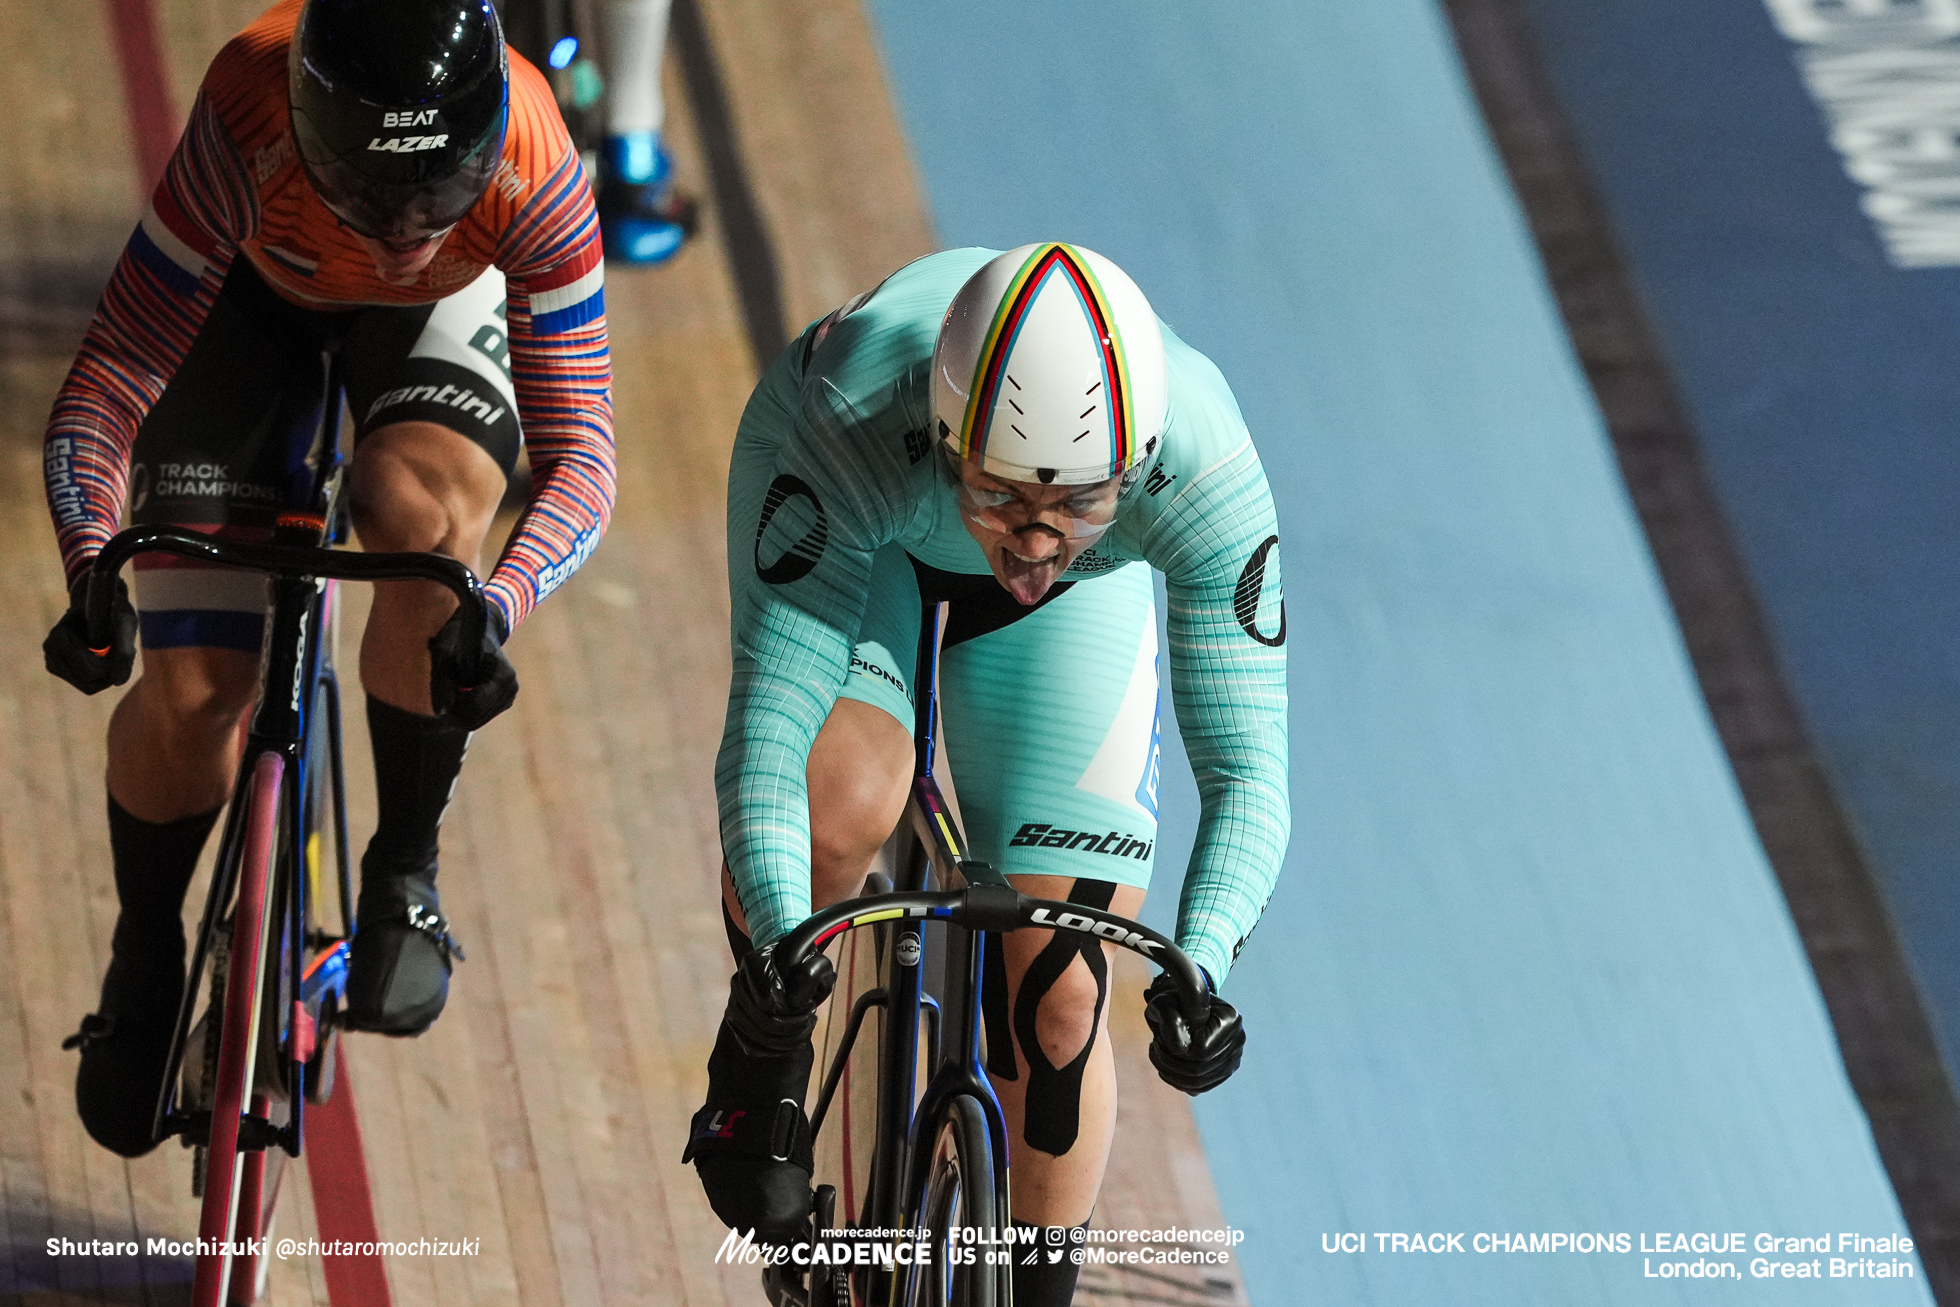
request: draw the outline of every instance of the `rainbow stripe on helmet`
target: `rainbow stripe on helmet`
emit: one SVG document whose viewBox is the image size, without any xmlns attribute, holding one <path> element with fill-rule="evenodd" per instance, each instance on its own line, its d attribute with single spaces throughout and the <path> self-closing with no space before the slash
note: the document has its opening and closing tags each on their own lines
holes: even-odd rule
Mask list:
<svg viewBox="0 0 1960 1307">
<path fill-rule="evenodd" d="M 1051 277 L 1063 277 L 1073 291 L 1101 345 L 1102 380 L 1108 400 L 1103 406 L 1108 414 L 1111 476 L 1133 462 L 1136 439 L 1128 364 L 1112 305 L 1085 258 L 1069 244 L 1049 243 L 1036 246 L 1007 286 L 980 350 L 956 447 L 961 456 L 983 465 L 1006 363 L 1034 301 Z"/>
</svg>

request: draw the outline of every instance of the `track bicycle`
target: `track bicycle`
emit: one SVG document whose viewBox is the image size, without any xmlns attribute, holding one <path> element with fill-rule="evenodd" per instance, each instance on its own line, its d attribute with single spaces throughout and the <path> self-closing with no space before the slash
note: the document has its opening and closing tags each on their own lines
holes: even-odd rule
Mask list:
<svg viewBox="0 0 1960 1307">
<path fill-rule="evenodd" d="M 778 963 L 786 972 L 854 928 L 873 929 L 881 983 L 857 996 L 811 1112 L 811 1135 L 821 1135 L 868 1013 L 880 1012 L 872 1153 L 863 1203 L 855 1218 L 837 1227 L 835 1186 L 816 1187 L 812 1243 L 852 1237 L 852 1230 L 903 1230 L 925 1255 L 866 1270 L 777 1264 L 764 1271 L 764 1287 L 775 1307 L 1012 1307 L 1010 1226 L 1007 1136 L 1000 1107 L 983 1068 L 981 990 L 987 933 L 1030 928 L 1086 932 L 1140 954 L 1172 976 L 1185 1017 L 1196 1029 L 1209 1007 L 1209 991 L 1199 967 L 1168 938 L 1133 920 L 1097 908 L 1024 896 L 992 865 L 968 857 L 964 837 L 934 775 L 939 639 L 946 607 L 932 604 L 924 616 L 919 652 L 915 768 L 897 890 L 875 883 L 866 894 L 815 913 L 778 944 Z"/>
<path fill-rule="evenodd" d="M 165 524 L 123 530 L 101 549 L 89 573 L 87 611 L 91 640 L 106 646 L 117 576 L 138 553 L 157 552 L 268 574 L 268 607 L 261 659 L 261 693 L 251 721 L 158 1097 L 152 1135 L 194 1147 L 193 1192 L 202 1198 L 192 1307 L 258 1301 L 270 1263 L 264 1252 L 285 1159 L 302 1154 L 306 1107 L 330 1096 L 354 916 L 342 759 L 341 696 L 334 661 L 338 581 L 427 580 L 445 585 L 462 604 L 467 650 L 480 649 L 487 612 L 478 580 L 460 560 L 424 553 L 365 553 L 328 547 L 346 540 L 346 517 L 340 506 L 339 385 L 330 371 L 310 509 L 281 514 L 270 543 L 238 541 Z M 328 834 L 332 839 L 341 931 L 328 934 L 315 916 Z M 202 1021 L 192 1019 L 208 963 L 211 1000 Z"/>
</svg>

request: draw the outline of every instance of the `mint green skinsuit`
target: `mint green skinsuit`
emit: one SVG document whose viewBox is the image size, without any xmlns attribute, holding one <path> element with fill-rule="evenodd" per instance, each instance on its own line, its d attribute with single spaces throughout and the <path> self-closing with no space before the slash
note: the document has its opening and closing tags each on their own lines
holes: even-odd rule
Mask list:
<svg viewBox="0 0 1960 1307">
<path fill-rule="evenodd" d="M 1161 445 L 1121 502 L 1116 522 L 1064 574 L 1070 588 L 1017 620 L 945 650 L 940 682 L 950 767 L 973 854 L 1004 870 L 1147 885 L 1154 851 L 1157 783 L 1156 640 L 1150 568 L 1166 573 L 1173 705 L 1202 799 L 1202 821 L 1181 896 L 1177 940 L 1220 983 L 1273 891 L 1289 832 L 1284 629 L 1274 504 L 1236 403 L 1216 367 L 1164 328 L 1170 407 Z M 922 598 L 912 559 L 942 572 L 990 578 L 988 562 L 964 526 L 931 432 L 929 370 L 938 324 L 958 288 L 996 252 L 963 248 L 913 262 L 796 339 L 759 382 L 741 421 L 731 466 L 728 528 L 734 672 L 716 779 L 724 850 L 756 944 L 776 940 L 810 913 L 807 757 L 838 695 L 881 706 L 911 728 L 910 688 Z"/>
</svg>

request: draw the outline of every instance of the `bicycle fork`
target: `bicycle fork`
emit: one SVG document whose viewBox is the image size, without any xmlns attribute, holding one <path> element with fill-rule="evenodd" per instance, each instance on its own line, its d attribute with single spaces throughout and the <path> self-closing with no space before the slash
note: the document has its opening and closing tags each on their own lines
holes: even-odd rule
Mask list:
<svg viewBox="0 0 1960 1307">
<path fill-rule="evenodd" d="M 281 754 L 284 764 L 279 802 L 289 843 L 281 852 L 284 865 L 296 871 L 305 868 L 303 808 L 309 759 L 303 756 L 306 717 L 314 705 L 308 689 L 317 683 L 323 661 L 319 636 L 324 614 L 323 585 L 315 580 L 269 579 L 273 593 L 261 652 L 266 690 L 255 711 L 240 768 L 250 770 L 267 751 Z M 180 1110 L 179 1096 L 182 1062 L 187 1051 L 201 978 L 221 929 L 220 915 L 236 893 L 246 814 L 235 805 L 225 819 L 216 872 L 219 879 L 208 899 L 192 956 L 154 1121 L 154 1132 L 160 1139 L 182 1134 L 191 1143 L 208 1143 L 211 1123 L 203 1112 Z M 277 1146 L 298 1157 L 304 1139 L 304 1066 L 300 1039 L 286 1039 L 284 1077 L 292 1099 L 291 1121 L 282 1127 L 254 1116 L 242 1124 L 238 1142 L 242 1151 Z M 308 879 L 301 873 L 283 877 L 284 930 L 292 946 L 285 950 L 286 990 L 296 1001 L 301 992 Z M 294 1021 L 295 1013 L 278 1013 L 280 1022 Z"/>
</svg>

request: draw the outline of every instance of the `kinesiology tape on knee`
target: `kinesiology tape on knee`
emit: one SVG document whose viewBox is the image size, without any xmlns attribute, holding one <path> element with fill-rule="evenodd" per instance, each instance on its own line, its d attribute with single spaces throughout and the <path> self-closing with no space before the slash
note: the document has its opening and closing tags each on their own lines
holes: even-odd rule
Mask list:
<svg viewBox="0 0 1960 1307">
<path fill-rule="evenodd" d="M 436 855 L 439 826 L 451 798 L 467 750 L 470 732 L 446 725 L 434 717 L 404 711 L 370 696 L 366 704 L 376 773 L 378 821 L 363 861 L 364 874 L 370 862 L 391 870 L 420 869 Z"/>
<path fill-rule="evenodd" d="M 1081 1085 L 1099 1026 L 1108 990 L 1107 964 L 1099 937 L 1057 930 L 1023 975 L 1014 1006 L 1014 1032 L 1030 1072 L 1025 1097 L 1023 1136 L 1029 1147 L 1060 1157 L 1071 1149 L 1078 1135 Z M 1085 963 L 1097 986 L 1089 1036 L 1080 1051 L 1065 1065 L 1058 1067 L 1050 1062 L 1039 1041 L 1037 1020 L 1040 1004 L 1078 957 Z M 1109 882 L 1077 879 L 1067 901 L 1094 908 L 1107 909 L 1116 887 Z"/>
<path fill-rule="evenodd" d="M 1050 1257 L 1054 1253 L 1064 1251 L 1064 1244 L 1058 1243 L 1049 1231 L 1066 1227 L 1041 1228 L 1015 1219 L 1012 1226 L 1026 1233 L 1018 1237 L 1012 1273 L 1014 1307 L 1071 1307 L 1081 1267 L 1069 1256 Z M 1071 1239 L 1065 1243 L 1068 1250 L 1079 1251 L 1084 1245 Z M 1085 1220 L 1077 1229 L 1087 1229 Z"/>
<path fill-rule="evenodd" d="M 1008 1081 L 1019 1080 L 1019 1070 L 1013 1050 L 1013 1029 L 1008 1000 L 1009 991 L 1002 935 L 990 931 L 983 934 L 985 948 L 982 978 L 982 1014 L 986 1045 L 986 1070 L 996 1078 Z M 1073 882 L 1067 902 L 1105 909 L 1113 899 L 1115 883 L 1083 879 Z"/>
</svg>

